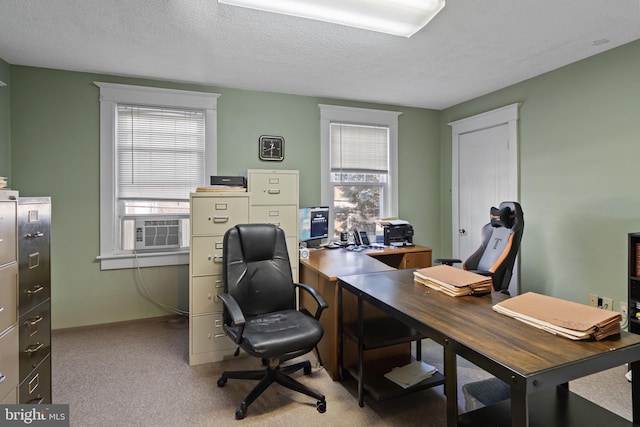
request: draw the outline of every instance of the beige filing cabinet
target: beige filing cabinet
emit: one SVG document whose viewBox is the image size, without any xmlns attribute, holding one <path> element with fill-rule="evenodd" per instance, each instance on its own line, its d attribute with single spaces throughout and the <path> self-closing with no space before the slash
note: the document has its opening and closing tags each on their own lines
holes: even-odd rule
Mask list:
<svg viewBox="0 0 640 427">
<path fill-rule="evenodd" d="M 18 404 L 19 358 L 19 336 L 17 324 L 18 314 L 18 303 L 17 222 L 17 207 L 18 191 L 0 190 L 0 402 L 4 404 Z"/>
<path fill-rule="evenodd" d="M 189 364 L 194 365 L 219 361 L 232 356 L 237 346 L 226 335 L 222 326 L 223 305 L 215 296 L 224 290 L 224 284 L 222 280 L 222 252 L 223 238 L 226 231 L 237 224 L 248 223 L 273 223 L 285 231 L 294 280 L 297 281 L 299 265 L 298 248 L 298 171 L 248 170 L 248 192 L 197 192 L 191 194 L 191 212 L 190 223 L 191 229 L 190 266 Z"/>
<path fill-rule="evenodd" d="M 222 327 L 222 303 L 216 298 L 217 294 L 223 291 L 222 270 L 222 251 L 224 234 L 231 227 L 237 224 L 249 222 L 249 194 L 245 192 L 200 192 L 191 194 L 190 224 L 191 228 L 190 255 L 189 272 L 190 276 L 189 365 L 194 365 L 222 360 L 235 351 L 235 345 L 226 335 Z"/>
<path fill-rule="evenodd" d="M 272 223 L 283 229 L 285 233 L 294 281 L 298 282 L 299 258 L 298 228 L 299 224 L 298 216 L 299 202 L 299 170 L 260 170 L 250 169 L 248 173 L 248 190 L 251 195 L 250 218 L 250 223 Z"/>
</svg>

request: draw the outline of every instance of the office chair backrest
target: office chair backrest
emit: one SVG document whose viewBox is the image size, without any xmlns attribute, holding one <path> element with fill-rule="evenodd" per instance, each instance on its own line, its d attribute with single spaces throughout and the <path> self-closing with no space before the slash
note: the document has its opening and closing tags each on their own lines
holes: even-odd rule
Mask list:
<svg viewBox="0 0 640 427">
<path fill-rule="evenodd" d="M 241 224 L 229 229 L 224 236 L 223 249 L 223 277 L 226 291 L 237 301 L 244 315 L 248 317 L 283 310 L 295 308 L 295 290 L 292 277 L 292 273 L 283 230 L 271 224 Z"/>
<path fill-rule="evenodd" d="M 463 265 L 465 269 L 491 273 L 493 281 L 494 290 L 499 291 L 507 290 L 511 278 L 516 257 L 519 251 L 524 225 L 523 213 L 520 204 L 516 202 L 502 202 L 498 208 L 491 207 L 490 223 L 485 225 L 482 230 L 482 240 L 481 247 L 468 258 Z"/>
</svg>

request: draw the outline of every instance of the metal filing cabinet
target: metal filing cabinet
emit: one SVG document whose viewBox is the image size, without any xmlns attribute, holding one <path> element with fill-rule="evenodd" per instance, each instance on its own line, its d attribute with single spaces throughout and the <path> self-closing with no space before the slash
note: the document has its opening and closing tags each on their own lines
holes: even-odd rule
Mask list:
<svg viewBox="0 0 640 427">
<path fill-rule="evenodd" d="M 19 401 L 23 404 L 43 404 L 52 403 L 51 386 L 51 303 L 50 245 L 51 205 L 49 197 L 19 197 L 18 207 L 19 323 Z"/>
<path fill-rule="evenodd" d="M 224 290 L 222 274 L 223 237 L 227 230 L 237 224 L 249 222 L 249 194 L 245 192 L 199 192 L 191 194 L 191 216 L 190 220 L 191 232 L 190 257 L 189 273 L 190 273 L 189 361 L 191 365 L 220 361 L 232 354 L 237 346 L 232 340 L 227 337 L 222 324 L 223 305 L 216 295 Z"/>
<path fill-rule="evenodd" d="M 17 222 L 16 218 L 18 191 L 0 190 L 0 404 L 14 404 L 18 403 L 17 389 L 19 376 L 18 357 L 19 348 L 18 343 L 17 309 L 18 275 L 17 250 Z"/>
</svg>

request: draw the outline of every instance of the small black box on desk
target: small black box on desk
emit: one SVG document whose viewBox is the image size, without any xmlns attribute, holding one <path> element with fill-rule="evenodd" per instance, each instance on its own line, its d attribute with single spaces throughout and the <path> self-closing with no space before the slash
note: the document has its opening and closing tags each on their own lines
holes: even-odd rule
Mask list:
<svg viewBox="0 0 640 427">
<path fill-rule="evenodd" d="M 210 184 L 213 185 L 238 186 L 236 187 L 246 187 L 246 178 L 243 176 L 210 176 L 211 181 Z"/>
</svg>

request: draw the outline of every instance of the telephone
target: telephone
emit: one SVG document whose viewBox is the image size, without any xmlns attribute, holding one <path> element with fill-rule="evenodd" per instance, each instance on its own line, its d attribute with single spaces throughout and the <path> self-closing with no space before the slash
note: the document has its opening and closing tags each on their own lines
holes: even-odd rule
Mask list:
<svg viewBox="0 0 640 427">
<path fill-rule="evenodd" d="M 360 231 L 360 232 L 356 229 L 354 227 L 353 232 L 355 244 L 359 246 L 364 245 L 369 245 L 370 243 L 368 236 L 366 231 Z"/>
</svg>

